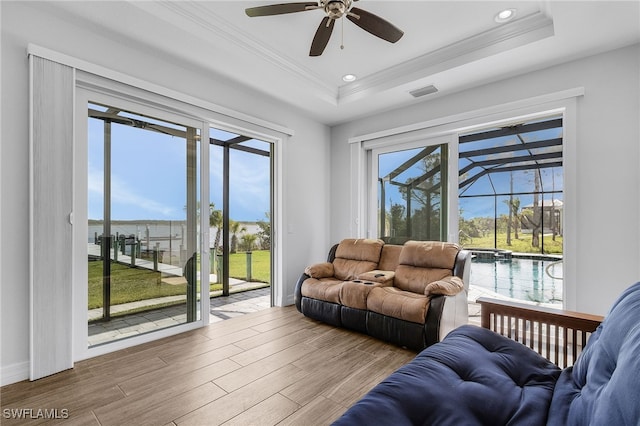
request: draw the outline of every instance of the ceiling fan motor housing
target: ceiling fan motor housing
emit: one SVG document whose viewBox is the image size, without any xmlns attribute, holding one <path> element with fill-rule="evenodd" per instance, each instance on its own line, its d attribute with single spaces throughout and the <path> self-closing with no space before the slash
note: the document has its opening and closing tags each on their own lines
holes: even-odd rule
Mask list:
<svg viewBox="0 0 640 426">
<path fill-rule="evenodd" d="M 350 9 L 352 4 L 352 0 L 330 0 L 325 2 L 324 9 L 330 19 L 336 20 L 340 18 L 346 14 Z"/>
</svg>

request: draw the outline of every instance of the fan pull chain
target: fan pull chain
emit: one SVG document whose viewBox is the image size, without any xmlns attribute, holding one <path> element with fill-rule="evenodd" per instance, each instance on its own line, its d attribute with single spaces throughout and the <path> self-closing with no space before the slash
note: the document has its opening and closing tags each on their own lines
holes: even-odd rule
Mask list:
<svg viewBox="0 0 640 426">
<path fill-rule="evenodd" d="M 340 46 L 341 50 L 344 50 L 344 18 L 341 18 L 341 44 Z"/>
</svg>

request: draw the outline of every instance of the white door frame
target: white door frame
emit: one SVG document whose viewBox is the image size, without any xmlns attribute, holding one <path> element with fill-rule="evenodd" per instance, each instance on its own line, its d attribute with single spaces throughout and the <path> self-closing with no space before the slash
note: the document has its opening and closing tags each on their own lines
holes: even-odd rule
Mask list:
<svg viewBox="0 0 640 426">
<path fill-rule="evenodd" d="M 205 290 L 209 288 L 209 262 L 201 262 L 200 276 L 201 284 L 200 302 L 199 309 L 201 318 L 192 322 L 91 347 L 88 346 L 88 317 L 87 302 L 88 298 L 87 277 L 87 244 L 88 238 L 87 185 L 88 181 L 87 148 L 88 133 L 87 118 L 87 104 L 93 102 L 120 107 L 127 110 L 195 128 L 208 133 L 208 127 L 206 122 L 180 115 L 119 97 L 87 89 L 81 86 L 76 88 L 76 108 L 74 156 L 74 197 L 73 256 L 73 347 L 74 361 L 85 359 L 198 328 L 209 323 L 209 295 Z M 208 201 L 208 185 L 203 184 L 205 169 L 208 177 L 208 144 L 200 143 L 200 196 L 201 203 Z M 202 244 L 203 235 L 208 235 L 208 216 L 200 215 L 201 243 L 198 251 L 203 259 L 208 257 L 208 244 Z"/>
</svg>

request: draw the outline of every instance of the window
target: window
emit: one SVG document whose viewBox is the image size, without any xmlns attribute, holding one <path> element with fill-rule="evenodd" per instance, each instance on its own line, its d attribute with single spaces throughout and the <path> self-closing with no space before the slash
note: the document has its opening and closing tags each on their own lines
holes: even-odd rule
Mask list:
<svg viewBox="0 0 640 426">
<path fill-rule="evenodd" d="M 446 143 L 389 151 L 373 151 L 377 161 L 377 190 L 378 216 L 377 237 L 389 243 L 402 244 L 408 240 L 428 240 L 445 241 L 447 234 L 447 216 L 446 212 L 447 198 L 447 174 L 448 152 Z"/>
<path fill-rule="evenodd" d="M 460 210 L 459 233 L 459 242 L 469 248 L 506 249 L 524 253 L 563 254 L 563 121 L 561 115 L 461 135 L 459 139 L 459 206 Z"/>
</svg>

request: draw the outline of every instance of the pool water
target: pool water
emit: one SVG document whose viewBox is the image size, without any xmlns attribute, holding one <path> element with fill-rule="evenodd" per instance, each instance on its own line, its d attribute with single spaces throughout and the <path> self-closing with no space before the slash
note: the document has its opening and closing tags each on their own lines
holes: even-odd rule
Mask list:
<svg viewBox="0 0 640 426">
<path fill-rule="evenodd" d="M 550 277 L 545 271 L 546 267 L 558 260 L 546 260 L 530 259 L 513 257 L 510 261 L 492 261 L 472 259 L 470 285 L 480 287 L 501 295 L 528 302 L 549 303 L 562 304 L 562 280 Z M 552 265 L 548 270 L 553 277 L 563 277 L 562 262 Z"/>
</svg>

